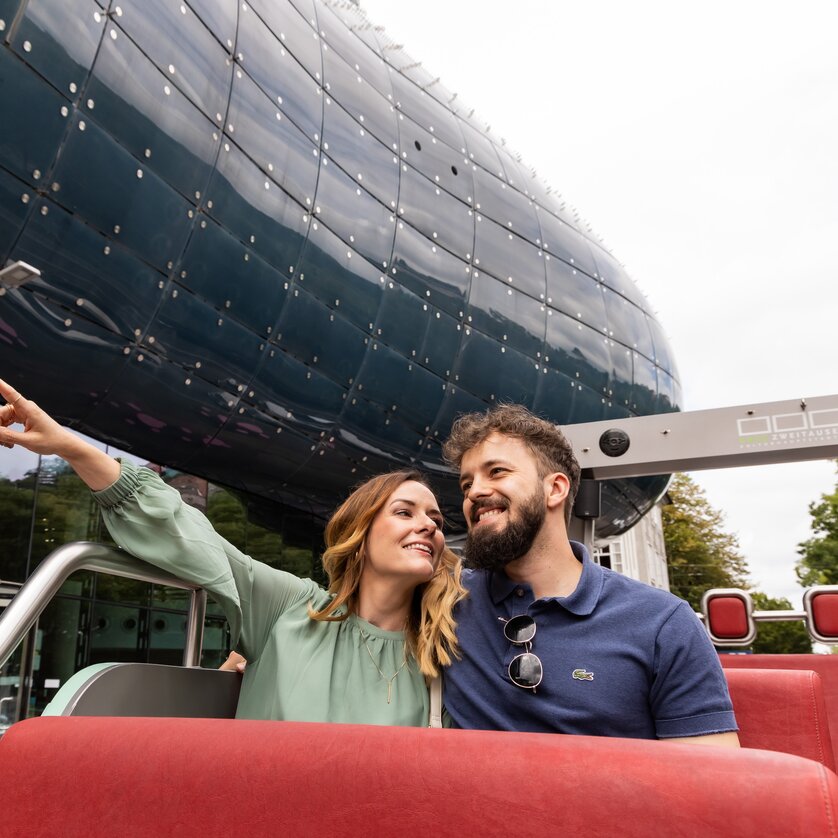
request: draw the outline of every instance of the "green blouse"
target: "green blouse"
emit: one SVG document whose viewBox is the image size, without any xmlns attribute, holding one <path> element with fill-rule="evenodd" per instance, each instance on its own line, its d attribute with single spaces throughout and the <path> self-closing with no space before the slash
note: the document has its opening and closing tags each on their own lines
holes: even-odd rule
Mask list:
<svg viewBox="0 0 838 838">
<path fill-rule="evenodd" d="M 202 585 L 222 607 L 231 626 L 234 646 L 248 659 L 237 712 L 238 718 L 424 726 L 428 725 L 429 701 L 425 680 L 412 657 L 405 665 L 405 632 L 382 630 L 352 614 L 342 622 L 314 621 L 307 616 L 308 604 L 319 610 L 329 599 L 329 594 L 311 580 L 300 578 L 249 558 L 216 533 L 203 514 L 183 502 L 178 492 L 152 471 L 122 461 L 120 478 L 107 489 L 94 493 L 112 537 L 126 551 L 185 580 Z M 388 704 L 388 681 L 395 673 L 390 699 Z"/>
</svg>

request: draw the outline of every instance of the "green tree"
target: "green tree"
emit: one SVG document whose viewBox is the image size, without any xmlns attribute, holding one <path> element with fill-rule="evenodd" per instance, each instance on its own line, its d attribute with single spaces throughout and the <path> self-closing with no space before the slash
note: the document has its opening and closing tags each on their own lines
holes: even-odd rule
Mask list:
<svg viewBox="0 0 838 838">
<path fill-rule="evenodd" d="M 757 653 L 780 654 L 803 654 L 812 652 L 812 642 L 802 621 L 768 622 L 760 622 L 757 627 L 757 637 L 752 646 L 752 652 Z M 767 611 L 772 610 L 791 610 L 792 606 L 789 600 L 782 598 L 772 598 L 762 592 L 754 591 L 751 595 L 755 610 Z"/>
<path fill-rule="evenodd" d="M 796 574 L 801 585 L 805 587 L 828 584 L 833 585 L 838 584 L 838 485 L 831 494 L 822 494 L 819 502 L 810 503 L 809 512 L 812 518 L 812 529 L 815 535 L 798 545 L 798 553 L 801 557 L 795 567 Z"/>
<path fill-rule="evenodd" d="M 740 553 L 737 538 L 723 530 L 724 521 L 723 514 L 710 505 L 703 490 L 686 474 L 676 474 L 667 492 L 671 502 L 663 506 L 662 512 L 665 547 L 669 572 L 670 590 L 685 600 L 695 609 L 699 609 L 702 595 L 707 589 L 725 587 L 747 588 L 747 563 Z"/>
</svg>

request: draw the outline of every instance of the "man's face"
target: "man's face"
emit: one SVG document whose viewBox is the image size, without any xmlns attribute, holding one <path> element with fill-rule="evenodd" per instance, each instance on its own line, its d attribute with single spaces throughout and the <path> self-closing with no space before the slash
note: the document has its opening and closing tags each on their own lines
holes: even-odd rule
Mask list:
<svg viewBox="0 0 838 838">
<path fill-rule="evenodd" d="M 463 511 L 469 529 L 464 552 L 467 566 L 485 569 L 499 569 L 522 556 L 529 550 L 545 519 L 546 505 L 544 484 L 539 476 L 535 459 L 526 444 L 519 439 L 495 433 L 465 454 L 461 463 L 460 484 L 464 494 Z"/>
</svg>

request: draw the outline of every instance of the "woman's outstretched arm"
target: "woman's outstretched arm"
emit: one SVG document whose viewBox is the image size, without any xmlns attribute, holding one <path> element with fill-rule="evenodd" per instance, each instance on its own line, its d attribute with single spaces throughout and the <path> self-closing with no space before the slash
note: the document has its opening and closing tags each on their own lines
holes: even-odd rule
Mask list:
<svg viewBox="0 0 838 838">
<path fill-rule="evenodd" d="M 116 460 L 78 437 L 57 423 L 34 402 L 27 399 L 6 382 L 0 379 L 0 394 L 7 403 L 0 408 L 0 444 L 10 448 L 19 445 L 34 453 L 60 456 L 68 463 L 92 491 L 100 491 L 112 485 L 120 477 L 120 465 Z M 23 424 L 24 431 L 13 430 L 10 425 Z"/>
</svg>

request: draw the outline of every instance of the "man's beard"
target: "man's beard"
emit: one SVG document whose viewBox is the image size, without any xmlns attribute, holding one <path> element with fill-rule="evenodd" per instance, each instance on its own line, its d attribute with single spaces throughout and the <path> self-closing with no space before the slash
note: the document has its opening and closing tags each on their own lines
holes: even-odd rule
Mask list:
<svg viewBox="0 0 838 838">
<path fill-rule="evenodd" d="M 530 498 L 526 499 L 520 506 L 516 519 L 512 519 L 507 501 L 506 510 L 508 519 L 506 524 L 501 530 L 495 530 L 491 524 L 473 526 L 468 532 L 464 549 L 464 566 L 475 569 L 498 570 L 527 553 L 544 522 L 546 515 L 546 505 L 540 485 Z M 479 513 L 479 507 L 471 514 Z"/>
</svg>

